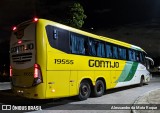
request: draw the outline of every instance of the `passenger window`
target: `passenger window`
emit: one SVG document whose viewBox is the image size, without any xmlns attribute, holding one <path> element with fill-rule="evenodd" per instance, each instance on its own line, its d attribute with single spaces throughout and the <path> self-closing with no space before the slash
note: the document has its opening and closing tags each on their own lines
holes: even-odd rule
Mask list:
<svg viewBox="0 0 160 113">
<path fill-rule="evenodd" d="M 144 63 L 144 56 L 142 52 L 139 53 L 140 61 L 140 62 Z"/>
<path fill-rule="evenodd" d="M 71 53 L 78 54 L 85 54 L 84 40 L 84 38 L 80 35 L 76 35 L 73 33 L 72 32 L 70 36 L 71 40 Z"/>
<path fill-rule="evenodd" d="M 129 60 L 132 61 L 136 61 L 135 55 L 135 51 L 131 50 L 128 51 L 129 56 Z"/>
<path fill-rule="evenodd" d="M 112 52 L 111 45 L 107 44 L 105 45 L 106 47 L 106 57 L 108 58 L 112 58 Z"/>
<path fill-rule="evenodd" d="M 119 59 L 118 58 L 118 54 L 117 47 L 115 46 L 113 46 L 113 58 Z"/>
<path fill-rule="evenodd" d="M 97 56 L 101 57 L 105 57 L 105 53 L 104 44 L 100 42 L 98 42 L 97 45 Z"/>
<path fill-rule="evenodd" d="M 96 46 L 93 40 L 91 39 L 89 39 L 88 42 L 88 55 L 92 56 L 96 56 Z"/>
<path fill-rule="evenodd" d="M 126 59 L 126 49 L 119 47 L 118 49 L 119 55 L 119 59 L 127 60 Z"/>
<path fill-rule="evenodd" d="M 137 63 L 138 62 L 140 62 L 140 55 L 138 51 L 136 51 L 135 55 Z"/>
<path fill-rule="evenodd" d="M 67 53 L 70 53 L 69 37 L 69 31 L 62 29 L 49 25 L 46 26 L 46 31 L 48 40 L 51 47 Z"/>
</svg>

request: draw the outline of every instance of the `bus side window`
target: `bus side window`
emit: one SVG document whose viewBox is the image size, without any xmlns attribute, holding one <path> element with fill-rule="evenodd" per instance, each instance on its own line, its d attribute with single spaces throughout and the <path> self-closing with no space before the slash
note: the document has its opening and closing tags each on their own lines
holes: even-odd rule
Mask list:
<svg viewBox="0 0 160 113">
<path fill-rule="evenodd" d="M 130 50 L 128 50 L 128 52 L 129 60 L 132 61 L 133 59 L 133 52 Z"/>
<path fill-rule="evenodd" d="M 112 52 L 111 45 L 107 44 L 105 45 L 106 49 L 106 57 L 108 58 L 112 58 Z"/>
<path fill-rule="evenodd" d="M 71 53 L 78 54 L 85 54 L 84 40 L 84 38 L 78 35 L 76 35 L 73 33 L 72 32 L 70 36 L 71 42 Z"/>
<path fill-rule="evenodd" d="M 140 57 L 140 62 L 143 62 L 142 53 L 141 52 L 139 53 Z"/>
<path fill-rule="evenodd" d="M 136 61 L 139 62 L 140 62 L 140 55 L 138 51 L 135 52 Z"/>
<path fill-rule="evenodd" d="M 115 46 L 113 46 L 113 58 L 119 59 L 118 58 L 118 54 L 117 47 Z"/>
<path fill-rule="evenodd" d="M 128 50 L 129 60 L 132 61 L 136 61 L 135 55 L 135 51 L 131 50 Z"/>
<path fill-rule="evenodd" d="M 100 42 L 98 42 L 97 45 L 97 56 L 101 57 L 105 57 L 105 53 L 104 44 Z"/>
<path fill-rule="evenodd" d="M 69 31 L 59 28 L 49 25 L 46 26 L 46 31 L 48 40 L 51 47 L 62 51 L 68 53 L 70 53 L 69 37 Z"/>
<path fill-rule="evenodd" d="M 127 60 L 126 59 L 126 49 L 119 47 L 118 49 L 119 55 L 119 59 Z"/>
<path fill-rule="evenodd" d="M 139 52 L 140 62 L 143 63 L 144 63 L 144 56 L 142 52 Z"/>
<path fill-rule="evenodd" d="M 133 61 L 136 61 L 136 55 L 134 50 L 133 53 Z"/>
<path fill-rule="evenodd" d="M 96 56 L 96 46 L 93 40 L 91 39 L 89 39 L 88 42 L 88 55 L 92 56 Z"/>
</svg>

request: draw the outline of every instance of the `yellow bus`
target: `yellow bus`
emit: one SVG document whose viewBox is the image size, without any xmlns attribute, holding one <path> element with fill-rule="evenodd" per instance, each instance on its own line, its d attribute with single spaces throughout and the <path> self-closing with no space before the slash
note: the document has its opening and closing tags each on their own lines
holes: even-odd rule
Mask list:
<svg viewBox="0 0 160 113">
<path fill-rule="evenodd" d="M 146 56 L 146 52 L 141 48 L 124 42 L 101 36 L 96 35 L 91 33 L 76 29 L 62 24 L 47 20 L 43 19 L 34 18 L 34 19 L 22 23 L 13 28 L 13 30 L 10 41 L 10 74 L 13 92 L 18 95 L 28 98 L 39 99 L 59 98 L 63 97 L 76 96 L 81 100 L 86 100 L 91 94 L 97 97 L 102 96 L 105 90 L 109 89 L 114 88 L 136 84 L 142 85 L 150 81 L 150 74 L 147 68 L 146 58 L 151 59 Z"/>
</svg>

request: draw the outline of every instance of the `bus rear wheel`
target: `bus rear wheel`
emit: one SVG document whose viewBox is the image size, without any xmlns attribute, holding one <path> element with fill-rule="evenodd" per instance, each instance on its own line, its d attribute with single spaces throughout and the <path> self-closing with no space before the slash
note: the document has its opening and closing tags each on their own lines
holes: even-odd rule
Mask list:
<svg viewBox="0 0 160 113">
<path fill-rule="evenodd" d="M 103 95 L 104 93 L 105 88 L 104 83 L 102 80 L 98 80 L 97 79 L 96 84 L 94 88 L 94 95 L 95 97 L 99 97 Z"/>
<path fill-rule="evenodd" d="M 90 96 L 91 92 L 91 88 L 89 82 L 87 80 L 83 80 L 85 81 L 82 81 L 79 88 L 79 92 L 78 99 L 81 100 L 85 100 Z"/>
</svg>

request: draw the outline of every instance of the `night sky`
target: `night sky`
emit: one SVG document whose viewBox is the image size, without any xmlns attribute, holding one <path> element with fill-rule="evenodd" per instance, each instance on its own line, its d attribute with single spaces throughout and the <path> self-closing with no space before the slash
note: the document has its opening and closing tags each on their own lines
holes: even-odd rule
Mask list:
<svg viewBox="0 0 160 113">
<path fill-rule="evenodd" d="M 91 28 L 93 28 L 92 32 L 96 33 L 97 34 L 108 36 L 113 38 L 131 43 L 142 47 L 148 52 L 150 56 L 156 58 L 160 57 L 160 48 L 159 44 L 160 28 L 160 0 L 102 0 L 79 0 L 79 1 L 83 7 L 87 16 L 87 18 L 83 27 L 83 29 L 90 31 Z M 9 38 L 11 33 L 11 29 L 13 26 L 18 24 L 33 17 L 38 14 L 37 7 L 35 6 L 36 2 L 36 0 L 1 0 L 0 7 L 0 43 L 10 39 Z M 46 5 L 50 5 L 52 4 L 55 9 L 55 13 L 66 5 L 73 2 L 73 0 L 58 0 L 60 1 L 52 0 L 46 0 L 44 1 L 48 1 L 48 4 L 46 4 L 44 12 L 46 11 L 47 13 L 47 8 L 49 8 L 50 7 Z M 4 48 L 7 48 L 7 46 L 2 49 L 5 50 Z"/>
</svg>

